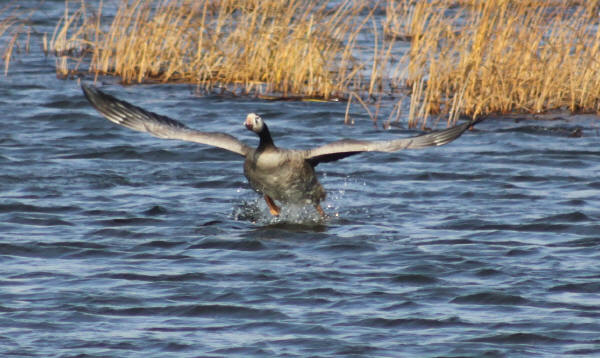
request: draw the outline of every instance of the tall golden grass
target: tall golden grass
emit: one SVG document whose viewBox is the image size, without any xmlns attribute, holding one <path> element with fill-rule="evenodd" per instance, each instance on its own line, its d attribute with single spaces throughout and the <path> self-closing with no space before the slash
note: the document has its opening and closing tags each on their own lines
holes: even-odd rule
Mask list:
<svg viewBox="0 0 600 358">
<path fill-rule="evenodd" d="M 454 2 L 444 1 L 422 2 L 416 5 L 411 23 L 403 28 L 411 31 L 411 46 L 406 63 L 406 73 L 403 79 L 412 88 L 410 123 L 424 122 L 429 115 L 442 113 L 452 121 L 460 114 L 475 117 L 493 113 L 519 112 L 536 113 L 557 109 L 568 109 L 574 112 L 600 112 L 600 62 L 599 1 L 530 1 L 496 0 L 488 1 L 464 0 Z"/>
<path fill-rule="evenodd" d="M 348 89 L 361 83 L 363 65 L 353 59 L 352 52 L 359 31 L 370 15 L 364 15 L 365 3 L 346 0 L 333 7 L 329 3 L 304 0 L 281 0 L 159 1 L 122 1 L 110 26 L 106 27 L 101 22 L 102 4 L 90 14 L 83 1 L 81 7 L 71 13 L 68 7 L 52 39 L 52 50 L 63 55 L 73 55 L 73 49 L 86 52 L 90 57 L 89 70 L 94 73 L 119 76 L 124 83 L 152 81 L 196 83 L 210 89 L 226 84 L 244 92 L 281 93 L 285 96 L 300 95 L 327 98 L 345 95 Z M 58 72 L 65 75 L 77 68 L 80 58 L 76 56 L 59 56 Z"/>
<path fill-rule="evenodd" d="M 221 89 L 243 94 L 279 94 L 284 97 L 339 98 L 348 100 L 348 107 L 355 98 L 376 121 L 382 105 L 395 106 L 390 117 L 399 117 L 405 102 L 404 92 L 410 95 L 409 125 L 425 125 L 430 117 L 447 118 L 450 124 L 462 115 L 476 117 L 492 113 L 521 112 L 535 113 L 556 109 L 600 112 L 600 40 L 598 15 L 600 0 L 579 1 L 543 0 L 383 0 L 376 2 L 353 0 L 315 2 L 308 0 L 206 0 L 202 1 L 182 0 L 164 1 L 121 0 L 111 23 L 104 23 L 102 0 L 94 10 L 81 0 L 73 10 L 68 6 L 52 37 L 51 48 L 57 55 L 57 72 L 63 75 L 88 70 L 94 74 L 119 76 L 124 83 L 157 81 L 194 83 L 207 90 Z M 402 59 L 397 58 L 397 46 L 410 43 Z"/>
<path fill-rule="evenodd" d="M 19 8 L 15 1 L 11 1 L 0 7 L 0 64 L 3 64 L 4 70 L 4 75 L 8 74 L 10 63 L 15 51 L 23 50 L 28 53 L 29 48 L 31 32 L 29 28 L 26 28 L 25 23 L 31 14 Z M 18 40 L 25 34 L 26 37 L 23 44 Z"/>
</svg>

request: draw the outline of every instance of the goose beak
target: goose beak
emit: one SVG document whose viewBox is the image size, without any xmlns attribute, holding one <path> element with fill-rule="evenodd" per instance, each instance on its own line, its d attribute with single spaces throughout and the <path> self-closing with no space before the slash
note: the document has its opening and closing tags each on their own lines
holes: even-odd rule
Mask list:
<svg viewBox="0 0 600 358">
<path fill-rule="evenodd" d="M 250 115 L 248 115 L 244 123 L 244 124 L 247 129 L 252 131 L 253 129 L 253 123 L 252 116 Z"/>
</svg>

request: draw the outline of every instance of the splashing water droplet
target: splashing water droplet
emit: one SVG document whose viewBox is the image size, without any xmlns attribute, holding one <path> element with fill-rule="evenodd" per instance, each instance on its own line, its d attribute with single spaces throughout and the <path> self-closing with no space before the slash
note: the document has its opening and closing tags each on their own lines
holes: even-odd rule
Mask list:
<svg viewBox="0 0 600 358">
<path fill-rule="evenodd" d="M 288 205 L 282 206 L 280 216 L 272 216 L 262 198 L 258 198 L 250 201 L 245 200 L 233 209 L 232 217 L 236 220 L 241 221 L 249 221 L 256 224 L 263 225 L 269 225 L 286 223 L 297 224 L 323 224 L 326 220 L 321 217 L 315 209 L 311 205 L 306 206 Z"/>
</svg>

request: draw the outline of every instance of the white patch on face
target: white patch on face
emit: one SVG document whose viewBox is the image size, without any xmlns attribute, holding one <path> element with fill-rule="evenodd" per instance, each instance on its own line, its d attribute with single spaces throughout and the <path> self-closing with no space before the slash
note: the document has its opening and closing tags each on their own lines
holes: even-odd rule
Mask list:
<svg viewBox="0 0 600 358">
<path fill-rule="evenodd" d="M 261 132 L 263 128 L 263 121 L 261 117 L 254 113 L 250 113 L 249 115 L 248 113 L 245 123 L 246 127 L 251 130 L 257 133 Z"/>
</svg>

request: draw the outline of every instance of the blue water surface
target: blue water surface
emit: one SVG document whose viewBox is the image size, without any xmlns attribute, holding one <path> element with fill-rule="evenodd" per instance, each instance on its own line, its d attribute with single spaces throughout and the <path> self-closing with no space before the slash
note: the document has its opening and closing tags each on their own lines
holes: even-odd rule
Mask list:
<svg viewBox="0 0 600 358">
<path fill-rule="evenodd" d="M 34 37 L 30 54 L 21 54 L 11 65 L 9 76 L 0 78 L 0 350 L 2 356 L 31 357 L 441 357 L 600 356 L 600 146 L 597 116 L 546 115 L 543 120 L 520 116 L 489 118 L 451 144 L 442 147 L 394 153 L 369 153 L 318 166 L 321 181 L 329 193 L 323 209 L 331 216 L 324 222 L 309 208 L 285 208 L 281 219 L 274 219 L 244 179 L 240 156 L 194 143 L 162 140 L 114 125 L 101 117 L 87 102 L 75 80 L 56 78 L 53 57 L 44 57 Z M 248 112 L 258 112 L 268 122 L 277 144 L 285 147 L 306 148 L 342 138 L 387 139 L 419 134 L 401 124 L 387 131 L 374 126 L 361 108 L 353 108 L 354 126 L 343 125 L 346 104 L 265 101 L 249 97 L 197 96 L 189 85 L 143 85 L 124 87 L 109 79 L 97 85 L 111 94 L 202 130 L 227 132 L 255 146 L 258 139 L 241 125 Z M 64 1 L 46 1 L 48 9 L 35 19 L 37 28 L 51 33 L 62 12 Z"/>
</svg>

